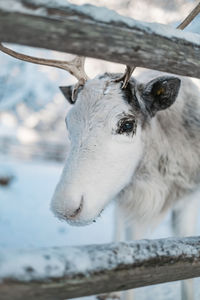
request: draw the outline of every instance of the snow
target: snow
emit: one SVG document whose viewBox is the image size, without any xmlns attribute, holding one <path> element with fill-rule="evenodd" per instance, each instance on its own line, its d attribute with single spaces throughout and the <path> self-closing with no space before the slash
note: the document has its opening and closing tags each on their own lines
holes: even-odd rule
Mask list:
<svg viewBox="0 0 200 300">
<path fill-rule="evenodd" d="M 31 249 L 34 257 L 32 261 L 43 277 L 45 261 L 39 260 L 34 251 L 39 248 L 50 247 L 59 247 L 89 244 L 100 244 L 112 241 L 114 228 L 113 218 L 114 206 L 110 205 L 96 223 L 86 227 L 72 227 L 67 224 L 56 219 L 49 209 L 50 200 L 62 169 L 63 163 L 40 161 L 22 161 L 6 156 L 0 156 L 0 174 L 13 174 L 15 178 L 8 187 L 0 186 L 0 243 L 1 259 L 11 261 L 0 272 L 9 274 L 15 265 L 14 260 L 10 260 L 10 250 L 17 255 L 23 254 L 22 264 L 28 265 L 30 256 L 24 254 Z M 48 67 L 38 66 L 18 61 L 0 52 L 0 138 L 3 142 L 0 146 L 0 153 L 7 153 L 8 149 L 5 145 L 5 138 L 14 143 L 13 147 L 16 151 L 16 140 L 21 145 L 23 160 L 26 156 L 32 158 L 26 152 L 34 152 L 48 154 L 35 142 L 30 144 L 30 133 L 34 135 L 34 140 L 50 142 L 58 148 L 59 142 L 67 146 L 67 136 L 64 121 L 65 114 L 69 108 L 64 101 L 63 96 L 59 94 L 58 86 L 74 83 L 73 79 L 66 72 Z M 173 23 L 173 28 L 181 21 L 194 6 L 194 1 L 186 1 L 166 11 L 166 1 L 134 1 L 104 0 L 100 1 L 88 0 L 92 4 L 108 6 L 128 16 L 148 22 Z M 136 289 L 136 299 L 145 300 L 169 300 L 180 299 L 180 282 L 165 284 Z M 103 22 L 109 22 L 116 18 L 128 27 L 137 25 L 134 20 L 126 19 L 113 11 L 102 6 L 98 11 L 88 4 L 80 8 L 75 6 L 71 7 L 89 14 L 91 18 Z M 124 67 L 119 65 L 87 58 L 86 67 L 90 77 L 105 71 L 117 72 L 123 71 Z M 159 238 L 171 236 L 169 215 L 149 238 Z M 39 56 L 43 55 L 58 59 L 57 53 L 50 51 L 44 51 L 16 46 L 12 48 L 31 55 Z M 161 25 L 149 24 L 149 30 L 156 30 L 160 35 L 164 30 L 166 35 L 173 36 L 175 31 Z M 184 30 L 200 33 L 200 15 Z M 196 299 L 200 299 L 200 279 L 195 279 L 196 291 Z M 180 38 L 183 34 L 188 38 L 199 42 L 199 36 L 180 32 Z M 58 272 L 52 270 L 54 276 L 63 271 L 63 264 L 57 259 Z M 12 0 L 12 9 L 18 9 L 19 2 Z M 57 4 L 64 7 L 72 4 L 59 0 Z M 83 269 L 88 262 L 87 257 L 81 262 Z M 73 0 L 76 4 L 86 2 L 83 0 Z M 56 1 L 48 1 L 48 5 L 53 5 Z M 173 5 L 176 1 L 169 1 L 168 6 Z M 7 1 L 3 1 L 1 5 L 8 6 Z M 197 230 L 200 232 L 200 219 Z M 94 297 L 86 297 L 85 299 L 94 299 Z M 31 12 L 28 7 L 26 13 Z M 44 9 L 39 12 L 45 14 Z M 39 1 L 46 4 L 45 0 Z"/>
<path fill-rule="evenodd" d="M 179 256 L 183 256 L 193 260 L 200 257 L 199 237 L 195 238 L 188 238 L 184 244 L 180 239 L 170 238 L 163 240 L 143 240 L 139 242 L 129 242 L 117 244 L 103 244 L 99 246 L 95 245 L 91 245 L 79 247 L 69 247 L 49 248 L 22 250 L 0 250 L 0 267 L 0 279 L 7 278 L 27 281 L 40 279 L 47 280 L 51 278 L 61 278 L 66 275 L 69 276 L 75 274 L 82 274 L 85 276 L 101 271 L 117 269 L 120 265 L 124 265 L 124 268 L 132 266 L 137 266 L 148 261 L 159 257 L 161 266 L 163 258 L 164 265 L 169 254 L 169 248 L 171 257 L 170 261 L 171 263 L 179 261 Z M 27 269 L 32 270 L 32 272 L 28 272 Z M 188 242 L 188 248 L 186 246 Z"/>
<path fill-rule="evenodd" d="M 96 22 L 109 23 L 121 24 L 126 26 L 130 29 L 135 28 L 138 30 L 146 32 L 150 34 L 153 33 L 160 35 L 164 37 L 173 39 L 180 38 L 186 42 L 190 42 L 199 45 L 200 43 L 200 35 L 189 32 L 186 32 L 181 30 L 177 30 L 172 27 L 167 26 L 163 24 L 143 22 L 138 22 L 131 18 L 122 16 L 113 10 L 109 9 L 105 7 L 97 7 L 93 5 L 89 4 L 82 5 L 78 6 L 67 1 L 63 2 L 62 0 L 54 0 L 48 1 L 48 5 L 45 0 L 30 0 L 26 2 L 29 4 L 40 7 L 34 12 L 34 14 L 49 15 L 45 8 L 46 5 L 49 8 L 58 8 L 61 10 L 70 10 L 82 14 Z M 23 8 L 21 4 L 17 4 L 14 2 L 12 6 L 9 3 L 9 11 L 11 6 L 12 12 L 24 10 L 24 12 L 29 13 L 28 7 L 25 2 Z M 32 9 L 30 9 L 30 14 L 32 13 Z"/>
<path fill-rule="evenodd" d="M 186 31 L 177 30 L 172 27 L 167 26 L 163 24 L 143 22 L 139 22 L 134 20 L 135 19 L 125 17 L 117 13 L 113 10 L 110 10 L 105 7 L 98 7 L 88 4 L 83 5 L 79 6 L 68 4 L 68 7 L 77 11 L 87 16 L 89 15 L 92 19 L 98 22 L 107 23 L 122 24 L 129 27 L 129 29 L 133 28 L 137 28 L 139 30 L 147 32 L 150 34 L 154 33 L 158 35 L 168 38 L 178 38 L 200 45 L 200 34 L 189 33 L 185 32 Z"/>
<path fill-rule="evenodd" d="M 0 160 L 0 168 L 9 168 L 15 176 L 15 180 L 10 188 L 0 187 L 0 246 L 4 248 L 34 248 L 69 245 L 77 244 L 79 245 L 83 244 L 108 242 L 111 240 L 113 227 L 112 220 L 108 217 L 112 212 L 112 206 L 107 210 L 97 222 L 87 227 L 82 227 L 78 228 L 69 226 L 66 222 L 61 222 L 54 217 L 49 208 L 52 195 L 62 169 L 62 164 L 42 162 L 22 162 L 14 161 L 9 158 L 4 158 Z M 108 228 L 106 234 L 102 231 L 102 227 Z"/>
<path fill-rule="evenodd" d="M 97 222 L 85 227 L 73 227 L 64 222 L 59 221 L 54 217 L 49 208 L 50 200 L 54 189 L 62 169 L 62 164 L 42 161 L 28 162 L 18 161 L 5 156 L 0 158 L 0 168 L 8 171 L 15 175 L 15 179 L 9 188 L 5 187 L 0 187 L 0 256 L 4 263 L 1 267 L 0 272 L 0 276 L 6 276 L 20 277 L 29 280 L 34 276 L 39 276 L 42 278 L 47 275 L 47 266 L 48 262 L 44 257 L 49 255 L 54 257 L 54 265 L 57 269 L 48 270 L 48 274 L 53 277 L 57 277 L 64 272 L 63 263 L 66 253 L 66 248 L 61 249 L 61 253 L 55 249 L 46 250 L 41 248 L 52 247 L 59 247 L 70 246 L 67 253 L 69 258 L 71 254 L 71 262 L 76 257 L 76 266 L 83 269 L 90 267 L 89 260 L 87 253 L 82 251 L 81 256 L 85 259 L 78 260 L 80 256 L 76 247 L 72 245 L 101 244 L 113 241 L 114 221 L 113 223 L 114 209 L 113 203 L 107 208 Z M 180 293 L 180 282 L 177 282 L 136 289 L 136 295 L 138 299 L 145 300 L 153 300 L 156 295 L 160 295 L 158 299 L 166 300 L 179 299 Z M 150 237 L 155 238 L 169 237 L 171 234 L 169 223 L 169 215 L 158 228 Z M 190 248 L 182 249 L 180 243 L 174 249 L 174 254 L 184 250 L 187 254 L 192 250 L 195 255 L 195 248 Z M 129 251 L 127 251 L 127 256 L 118 257 L 119 261 L 124 261 L 128 263 L 131 258 Z M 37 272 L 35 275 L 30 272 L 25 271 L 30 265 L 31 260 L 31 265 Z M 97 261 L 103 266 L 104 261 L 100 252 Z M 145 246 L 141 253 L 141 260 L 146 256 Z M 196 278 L 195 282 L 198 287 L 200 280 Z M 162 247 L 159 254 L 163 255 Z M 196 293 L 200 293 L 197 287 Z M 152 298 L 147 297 L 152 294 Z M 200 230 L 200 221 L 198 227 Z M 75 268 L 75 264 L 71 267 Z"/>
</svg>

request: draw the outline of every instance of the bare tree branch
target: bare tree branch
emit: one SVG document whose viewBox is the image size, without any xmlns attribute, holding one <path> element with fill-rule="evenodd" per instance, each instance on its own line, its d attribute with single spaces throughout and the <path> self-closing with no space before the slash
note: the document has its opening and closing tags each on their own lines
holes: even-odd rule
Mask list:
<svg viewBox="0 0 200 300">
<path fill-rule="evenodd" d="M 183 32 L 173 29 L 168 26 L 157 24 L 152 24 L 136 21 L 129 18 L 123 17 L 105 8 L 98 8 L 91 5 L 80 6 L 72 5 L 67 2 L 61 6 L 59 1 L 54 0 L 50 1 L 40 0 L 1 0 L 0 5 L 0 41 L 7 42 L 67 52 L 79 55 L 103 59 L 128 65 L 135 65 L 152 69 L 174 73 L 181 75 L 196 77 L 200 78 L 200 35 Z"/>
<path fill-rule="evenodd" d="M 185 279 L 200 276 L 200 237 L 193 237 L 193 238 L 149 240 L 145 240 L 115 244 L 95 245 L 76 247 L 50 248 L 37 250 L 0 251 L 0 290 L 1 300 L 9 300 L 13 299 L 18 300 L 53 300 L 66 299 L 83 296 L 133 288 L 166 282 Z"/>
</svg>

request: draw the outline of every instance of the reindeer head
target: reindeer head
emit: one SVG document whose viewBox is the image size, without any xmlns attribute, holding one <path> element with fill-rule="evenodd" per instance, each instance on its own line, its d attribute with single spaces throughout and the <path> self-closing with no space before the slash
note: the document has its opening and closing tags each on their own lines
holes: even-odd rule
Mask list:
<svg viewBox="0 0 200 300">
<path fill-rule="evenodd" d="M 134 78 L 125 84 L 118 80 L 119 75 L 115 74 L 104 74 L 86 82 L 88 78 L 83 69 L 84 58 L 77 58 L 71 62 L 61 62 L 50 60 L 39 59 L 17 53 L 7 48 L 0 44 L 0 50 L 20 59 L 36 63 L 54 66 L 65 69 L 74 74 L 78 78 L 78 83 L 73 90 L 70 86 L 61 88 L 65 96 L 73 105 L 66 118 L 66 124 L 71 142 L 70 151 L 64 167 L 64 169 L 54 194 L 51 205 L 53 211 L 56 216 L 69 222 L 74 225 L 85 225 L 96 219 L 108 203 L 121 191 L 129 184 L 134 177 L 134 174 L 142 158 L 144 148 L 145 136 L 145 129 L 151 122 L 151 118 L 155 115 L 157 111 L 165 109 L 172 105 L 176 98 L 180 85 L 180 79 L 170 76 L 163 76 L 155 79 L 146 84 L 138 83 Z"/>
<path fill-rule="evenodd" d="M 158 110 L 166 109 L 175 101 L 180 85 L 180 81 L 178 78 L 165 76 L 157 78 L 144 85 L 139 83 L 133 79 L 130 80 L 126 88 L 122 89 L 122 82 L 116 82 L 117 74 L 105 74 L 94 79 L 87 81 L 82 90 L 78 93 L 76 101 L 66 117 L 66 124 L 71 142 L 70 151 L 62 174 L 59 182 L 56 188 L 52 201 L 52 209 L 56 216 L 69 222 L 74 225 L 85 225 L 95 220 L 108 203 L 133 180 L 134 174 L 142 158 L 145 138 L 145 129 Z M 71 99 L 70 94 L 70 88 L 62 89 L 69 100 Z"/>
</svg>

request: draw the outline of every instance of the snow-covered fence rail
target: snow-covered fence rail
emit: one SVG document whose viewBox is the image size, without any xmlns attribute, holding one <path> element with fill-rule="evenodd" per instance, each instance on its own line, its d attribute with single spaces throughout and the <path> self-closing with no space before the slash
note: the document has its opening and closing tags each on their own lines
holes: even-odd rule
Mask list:
<svg viewBox="0 0 200 300">
<path fill-rule="evenodd" d="M 0 300 L 34 300 L 56 300 L 129 289 L 143 286 L 196 277 L 200 276 L 200 237 L 177 239 L 147 240 L 115 244 L 45 249 L 39 250 L 26 250 L 16 251 L 0 250 Z M 104 8 L 97 8 L 91 5 L 77 6 L 58 0 L 47 1 L 43 0 L 0 0 L 0 41 L 28 45 L 98 58 L 129 65 L 133 65 L 200 78 L 200 35 L 182 32 L 163 25 L 144 23 L 120 16 L 114 12 Z"/>
<path fill-rule="evenodd" d="M 42 0 L 0 0 L 0 41 L 15 43 L 61 51 L 107 60 L 124 64 L 137 66 L 189 76 L 200 78 L 200 35 L 180 31 L 164 25 L 146 23 L 123 17 L 112 11 L 105 8 L 98 8 L 92 5 L 78 6 L 65 2 L 57 0 L 50 1 Z"/>
<path fill-rule="evenodd" d="M 200 276 L 200 237 L 190 237 L 192 238 L 149 240 L 144 240 L 132 242 L 113 244 L 81 246 L 77 247 L 50 248 L 38 250 L 32 250 L 10 251 L 6 250 L 0 251 L 0 290 L 1 300 L 8 300 L 12 299 L 19 300 L 52 300 L 67 299 L 77 297 L 133 288 L 172 281 L 185 279 Z"/>
</svg>

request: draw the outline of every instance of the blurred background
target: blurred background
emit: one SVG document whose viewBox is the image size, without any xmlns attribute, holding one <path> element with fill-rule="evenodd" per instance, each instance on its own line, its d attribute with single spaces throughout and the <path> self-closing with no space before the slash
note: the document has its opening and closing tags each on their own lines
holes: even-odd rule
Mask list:
<svg viewBox="0 0 200 300">
<path fill-rule="evenodd" d="M 43 66 L 39 66 L 17 60 L 0 52 L 0 246 L 4 248 L 33 248 L 54 246 L 73 245 L 110 242 L 113 238 L 114 224 L 114 204 L 110 205 L 96 223 L 86 227 L 72 227 L 65 223 L 57 220 L 50 211 L 49 205 L 55 187 L 61 173 L 68 150 L 69 143 L 64 121 L 66 113 L 71 108 L 60 92 L 58 87 L 62 85 L 69 85 L 75 82 L 74 78 L 65 71 Z M 119 13 L 142 21 L 169 24 L 174 28 L 181 22 L 199 1 L 181 0 L 162 1 L 156 0 L 70 0 L 75 4 L 90 3 L 99 6 L 105 6 L 115 10 Z M 179 282 L 137 289 L 137 293 L 140 299 L 154 299 L 179 299 L 180 295 Z M 90 77 L 106 71 L 123 72 L 124 66 L 94 59 L 86 59 L 86 70 Z M 35 56 L 56 59 L 72 59 L 72 55 L 57 52 L 12 45 L 12 49 L 27 54 Z M 171 236 L 168 216 L 150 238 L 157 238 Z M 193 32 L 200 33 L 200 17 L 198 16 L 186 30 Z M 197 299 L 200 299 L 200 292 L 197 287 Z M 199 285 L 200 281 L 196 280 L 194 284 Z M 136 68 L 135 72 L 141 71 Z"/>
</svg>

